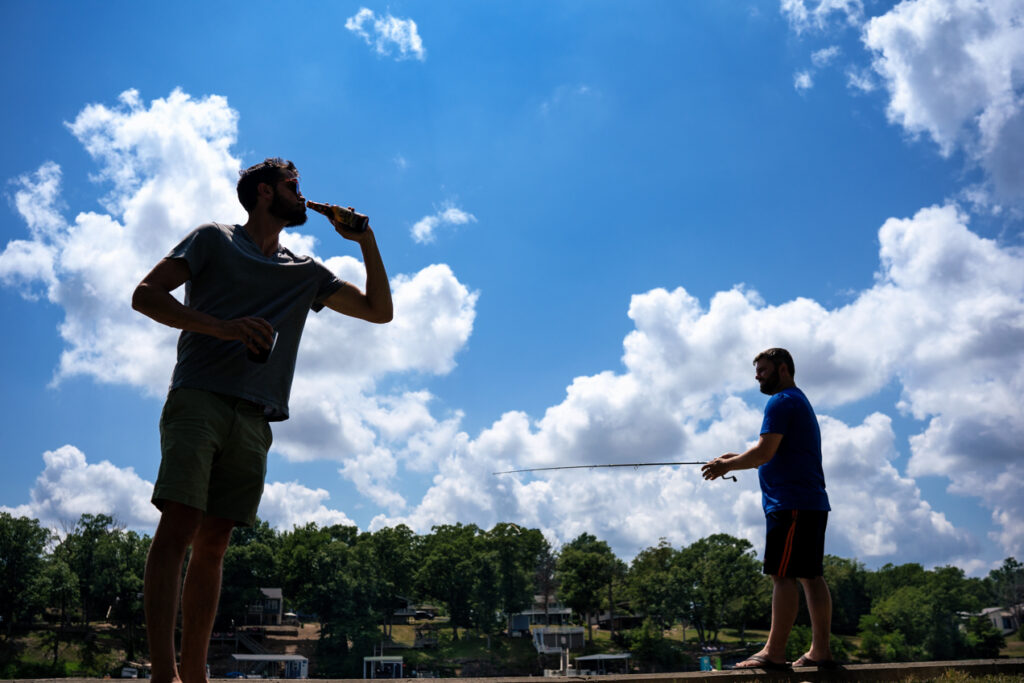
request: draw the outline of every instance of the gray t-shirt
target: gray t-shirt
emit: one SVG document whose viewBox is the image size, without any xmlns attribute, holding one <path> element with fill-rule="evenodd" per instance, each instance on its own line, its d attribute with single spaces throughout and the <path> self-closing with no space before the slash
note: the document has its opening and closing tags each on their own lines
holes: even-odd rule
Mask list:
<svg viewBox="0 0 1024 683">
<path fill-rule="evenodd" d="M 309 257 L 299 257 L 283 247 L 273 256 L 265 256 L 242 226 L 211 223 L 197 228 L 172 250 L 166 258 L 185 259 L 192 273 L 185 290 L 185 305 L 223 320 L 251 316 L 266 319 L 278 334 L 275 347 L 265 364 L 248 360 L 246 346 L 240 341 L 218 339 L 212 336 L 186 331 L 181 332 L 177 348 L 177 361 L 171 381 L 171 389 L 182 387 L 207 390 L 243 398 L 263 405 L 268 421 L 278 421 L 288 419 L 288 403 L 299 343 L 308 310 L 320 311 L 328 297 L 342 286 L 342 282 L 322 264 Z"/>
</svg>

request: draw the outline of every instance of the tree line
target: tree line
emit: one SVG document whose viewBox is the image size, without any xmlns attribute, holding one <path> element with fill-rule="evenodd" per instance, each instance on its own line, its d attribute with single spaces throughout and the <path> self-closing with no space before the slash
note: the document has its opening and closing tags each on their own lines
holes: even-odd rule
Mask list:
<svg viewBox="0 0 1024 683">
<path fill-rule="evenodd" d="M 612 638 L 641 657 L 667 658 L 664 632 L 675 625 L 702 643 L 715 642 L 723 629 L 736 630 L 742 641 L 748 628 L 768 628 L 772 587 L 749 541 L 718 533 L 677 549 L 665 541 L 640 552 L 628 565 L 603 541 L 585 532 L 555 551 L 540 531 L 502 522 L 487 530 L 472 524 L 440 525 L 421 535 L 402 525 L 365 533 L 352 526 L 310 524 L 279 532 L 260 520 L 252 527 L 235 529 L 226 557 L 217 629 L 243 623 L 249 605 L 258 600 L 260 587 L 282 587 L 287 609 L 315 617 L 321 626 L 317 665 L 320 672 L 338 674 L 354 671 L 355 664 L 390 632 L 394 612 L 411 600 L 440 606 L 454 639 L 469 631 L 492 639 L 506 628 L 506 616 L 532 608 L 535 595 L 559 599 L 590 629 L 601 612 L 642 617 L 643 626 L 618 633 L 611 619 Z M 85 515 L 58 533 L 43 528 L 37 520 L 0 513 L 0 632 L 7 643 L 42 618 L 51 623 L 45 634 L 56 665 L 65 629 L 102 621 L 112 623 L 123 635 L 129 661 L 144 650 L 141 590 L 149 537 L 123 528 L 107 515 Z M 877 662 L 996 656 L 1005 641 L 986 619 L 973 616 L 989 605 L 1016 609 L 1024 602 L 1024 567 L 1012 557 L 983 578 L 968 577 L 956 566 L 927 570 L 918 564 L 887 565 L 872 571 L 856 560 L 825 556 L 825 576 L 833 595 L 833 633 L 861 636 L 860 656 Z M 805 646 L 810 630 L 798 625 L 791 640 L 794 651 Z"/>
</svg>

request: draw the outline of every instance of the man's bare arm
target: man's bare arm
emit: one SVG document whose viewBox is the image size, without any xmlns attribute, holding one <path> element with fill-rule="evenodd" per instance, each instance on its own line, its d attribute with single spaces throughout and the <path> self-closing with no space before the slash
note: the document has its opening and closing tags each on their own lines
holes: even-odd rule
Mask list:
<svg viewBox="0 0 1024 683">
<path fill-rule="evenodd" d="M 365 232 L 356 233 L 336 227 L 341 235 L 360 244 L 367 277 L 365 294 L 352 284 L 346 283 L 324 301 L 325 305 L 336 312 L 376 323 L 387 323 L 393 319 L 393 305 L 389 281 L 372 229 L 368 227 Z"/>
<path fill-rule="evenodd" d="M 210 335 L 220 339 L 241 341 L 252 351 L 257 353 L 263 349 L 269 348 L 273 341 L 273 327 L 264 318 L 246 317 L 225 321 L 190 308 L 179 302 L 171 293 L 192 277 L 186 260 L 165 258 L 150 271 L 134 290 L 131 307 L 156 321 L 174 328 Z"/>
<path fill-rule="evenodd" d="M 771 460 L 774 456 L 783 437 L 783 434 L 767 433 L 761 435 L 756 445 L 741 454 L 727 453 L 709 462 L 702 467 L 702 473 L 705 479 L 712 480 L 723 476 L 729 472 L 735 470 L 755 468 Z"/>
</svg>

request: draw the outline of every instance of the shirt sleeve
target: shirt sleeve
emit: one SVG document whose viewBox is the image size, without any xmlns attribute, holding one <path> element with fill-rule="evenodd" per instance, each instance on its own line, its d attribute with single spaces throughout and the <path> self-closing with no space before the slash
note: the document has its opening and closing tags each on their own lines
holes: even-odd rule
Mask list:
<svg viewBox="0 0 1024 683">
<path fill-rule="evenodd" d="M 792 418 L 793 402 L 782 394 L 776 394 L 770 398 L 765 408 L 765 412 L 760 434 L 765 434 L 769 433 L 785 435 L 789 427 Z"/>
<path fill-rule="evenodd" d="M 215 244 L 218 228 L 212 225 L 204 225 L 197 228 L 190 233 L 167 254 L 166 259 L 182 259 L 188 264 L 192 277 L 198 275 L 209 261 Z"/>
<path fill-rule="evenodd" d="M 317 276 L 319 279 L 317 292 L 311 305 L 311 310 L 318 312 L 324 308 L 326 299 L 343 286 L 344 282 L 336 277 L 328 268 L 318 263 Z"/>
</svg>

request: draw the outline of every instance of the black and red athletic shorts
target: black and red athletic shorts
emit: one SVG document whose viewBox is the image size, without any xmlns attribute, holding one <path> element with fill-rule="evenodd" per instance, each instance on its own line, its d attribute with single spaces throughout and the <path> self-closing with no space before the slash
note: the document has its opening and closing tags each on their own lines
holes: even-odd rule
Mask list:
<svg viewBox="0 0 1024 683">
<path fill-rule="evenodd" d="M 763 573 L 774 576 L 792 578 L 813 578 L 823 575 L 824 536 L 827 524 L 828 512 L 816 510 L 779 510 L 767 514 L 766 523 L 767 529 Z"/>
</svg>

